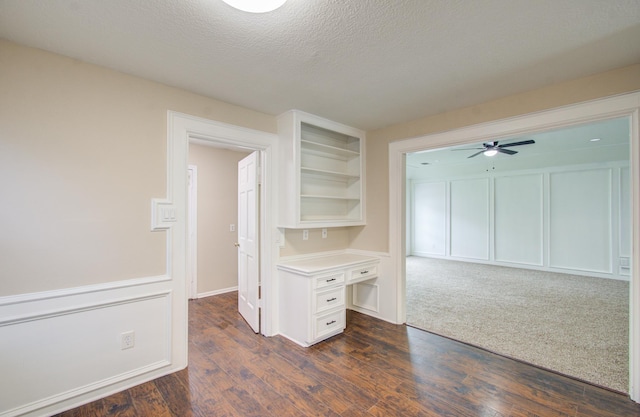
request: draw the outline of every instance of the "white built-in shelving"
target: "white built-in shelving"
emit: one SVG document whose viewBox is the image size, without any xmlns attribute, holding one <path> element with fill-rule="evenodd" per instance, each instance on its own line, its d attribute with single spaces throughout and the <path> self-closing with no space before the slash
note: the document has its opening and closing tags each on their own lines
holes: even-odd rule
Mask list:
<svg viewBox="0 0 640 417">
<path fill-rule="evenodd" d="M 364 225 L 364 145 L 365 135 L 363 131 L 296 110 L 292 110 L 281 115 L 278 119 L 278 128 L 281 139 L 280 183 L 281 191 L 280 208 L 280 225 L 287 228 L 330 227 L 360 225 Z"/>
</svg>

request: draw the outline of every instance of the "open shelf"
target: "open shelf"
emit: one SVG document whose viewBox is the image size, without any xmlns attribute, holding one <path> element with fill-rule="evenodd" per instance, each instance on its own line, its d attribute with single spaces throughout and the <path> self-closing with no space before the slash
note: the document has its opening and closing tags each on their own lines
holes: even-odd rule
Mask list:
<svg viewBox="0 0 640 417">
<path fill-rule="evenodd" d="M 313 168 L 301 167 L 301 173 L 306 174 L 313 174 L 323 176 L 339 178 L 348 179 L 357 179 L 361 177 L 358 175 L 340 172 L 317 169 Z"/>
<path fill-rule="evenodd" d="M 282 139 L 282 157 L 281 174 L 283 194 L 281 223 L 284 227 L 297 228 L 310 227 L 337 227 L 347 225 L 364 224 L 364 168 L 364 132 L 308 114 L 297 111 L 288 111 L 278 118 L 279 133 Z"/>
<path fill-rule="evenodd" d="M 342 157 L 345 159 L 352 157 L 356 157 L 360 155 L 360 153 L 356 151 L 351 150 L 342 148 L 309 141 L 307 140 L 301 140 L 302 148 L 303 152 L 317 152 L 322 154 L 329 155 L 335 157 Z"/>
<path fill-rule="evenodd" d="M 359 198 L 341 197 L 322 195 L 312 195 L 307 194 L 299 196 L 303 199 L 318 199 L 339 200 L 346 200 L 359 201 Z"/>
</svg>

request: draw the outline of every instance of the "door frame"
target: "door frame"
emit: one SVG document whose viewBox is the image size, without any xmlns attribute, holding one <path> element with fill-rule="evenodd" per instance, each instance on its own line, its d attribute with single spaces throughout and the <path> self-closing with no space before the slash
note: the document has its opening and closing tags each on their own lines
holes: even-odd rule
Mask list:
<svg viewBox="0 0 640 417">
<path fill-rule="evenodd" d="M 276 226 L 277 202 L 277 182 L 275 177 L 278 151 L 278 135 L 251 129 L 189 115 L 169 110 L 167 114 L 167 199 L 175 211 L 175 220 L 167 243 L 171 250 L 166 263 L 183 272 L 173 278 L 181 280 L 187 294 L 190 285 L 187 275 L 187 215 L 188 187 L 187 175 L 188 169 L 188 150 L 190 142 L 230 149 L 239 148 L 251 151 L 260 151 L 261 175 L 260 200 L 260 254 L 261 299 L 260 306 L 262 310 L 260 317 L 261 333 L 266 336 L 276 335 L 277 329 L 278 312 L 277 307 L 276 268 L 278 252 L 278 237 Z M 184 314 L 187 319 L 181 336 L 185 345 L 185 353 L 187 348 L 188 315 Z"/>
<path fill-rule="evenodd" d="M 187 220 L 187 244 L 186 275 L 188 290 L 187 294 L 189 299 L 198 299 L 197 284 L 197 194 L 197 165 L 188 164 L 188 171 L 191 177 L 188 177 L 187 191 L 188 198 L 187 211 L 188 209 Z"/>
<path fill-rule="evenodd" d="M 640 92 L 626 94 L 562 107 L 536 113 L 474 125 L 444 132 L 397 141 L 389 144 L 389 250 L 396 283 L 396 322 L 406 323 L 406 274 L 404 261 L 406 254 L 406 153 L 481 142 L 490 137 L 495 140 L 537 132 L 618 117 L 630 117 L 630 132 L 632 223 L 633 232 L 632 243 L 632 267 L 630 280 L 629 329 L 629 395 L 633 401 L 640 402 Z"/>
</svg>

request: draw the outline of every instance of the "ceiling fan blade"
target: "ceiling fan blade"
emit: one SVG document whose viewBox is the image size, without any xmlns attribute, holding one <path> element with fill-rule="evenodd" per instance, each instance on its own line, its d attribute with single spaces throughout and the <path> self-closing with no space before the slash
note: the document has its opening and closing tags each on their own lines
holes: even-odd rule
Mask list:
<svg viewBox="0 0 640 417">
<path fill-rule="evenodd" d="M 532 144 L 536 144 L 534 140 L 526 140 L 524 141 L 523 141 L 511 143 L 506 144 L 498 145 L 499 148 L 509 147 L 516 146 Z"/>
<path fill-rule="evenodd" d="M 481 151 L 474 154 L 468 157 L 469 158 L 471 158 L 483 153 L 484 151 L 485 153 L 485 149 L 481 150 Z"/>
<path fill-rule="evenodd" d="M 511 150 L 501 148 L 497 147 L 499 148 L 493 148 L 496 149 L 498 152 L 510 155 L 513 155 L 519 152 Z"/>
</svg>

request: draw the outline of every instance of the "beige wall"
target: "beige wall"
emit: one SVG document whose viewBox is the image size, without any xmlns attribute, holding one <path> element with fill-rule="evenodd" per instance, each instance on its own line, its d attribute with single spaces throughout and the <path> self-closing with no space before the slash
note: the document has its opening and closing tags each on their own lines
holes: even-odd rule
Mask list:
<svg viewBox="0 0 640 417">
<path fill-rule="evenodd" d="M 396 125 L 367 133 L 367 226 L 352 229 L 350 233 L 350 246 L 358 249 L 387 252 L 389 248 L 389 235 L 388 146 L 390 142 L 454 129 L 484 122 L 502 119 L 609 96 L 640 90 L 640 64 L 639 64 L 587 77 L 549 86 L 544 88 L 495 100 L 478 105 L 423 118 L 410 122 Z"/>
<path fill-rule="evenodd" d="M 0 40 L 0 236 L 0 296 L 80 286 L 165 274 L 165 232 L 150 232 L 150 198 L 166 196 L 166 112 L 172 110 L 263 131 L 276 132 L 276 121 L 274 117 L 142 79 L 39 50 Z"/>
<path fill-rule="evenodd" d="M 280 256 L 288 256 L 347 249 L 349 246 L 350 232 L 350 228 L 346 227 L 338 228 L 327 228 L 327 238 L 322 238 L 322 229 L 308 229 L 309 233 L 308 240 L 303 240 L 303 231 L 295 229 L 285 229 L 285 246 L 280 249 Z"/>
<path fill-rule="evenodd" d="M 237 250 L 234 244 L 237 240 L 237 230 L 230 233 L 230 224 L 237 226 L 238 212 L 238 162 L 249 154 L 249 152 L 239 152 L 206 146 L 189 144 L 189 165 L 197 165 L 197 293 L 199 294 L 236 287 L 238 270 Z"/>
<path fill-rule="evenodd" d="M 0 227 L 0 296 L 72 287 L 163 274 L 165 269 L 165 236 L 163 232 L 150 232 L 150 199 L 166 196 L 166 111 L 171 110 L 268 132 L 276 132 L 276 121 L 274 117 L 149 81 L 39 50 L 0 40 Z M 347 229 L 329 229 L 329 239 L 314 238 L 313 228 L 309 241 L 302 241 L 300 231 L 287 231 L 283 256 L 320 250 L 333 250 L 347 247 L 384 252 L 388 251 L 388 144 L 392 141 L 537 111 L 640 89 L 640 64 L 604 73 L 381 129 L 367 133 L 367 226 Z"/>
</svg>

